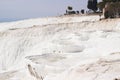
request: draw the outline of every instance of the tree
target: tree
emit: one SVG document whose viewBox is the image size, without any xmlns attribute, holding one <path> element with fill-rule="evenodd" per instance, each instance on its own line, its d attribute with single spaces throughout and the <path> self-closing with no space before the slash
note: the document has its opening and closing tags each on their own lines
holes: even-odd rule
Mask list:
<svg viewBox="0 0 120 80">
<path fill-rule="evenodd" d="M 118 2 L 120 2 L 120 0 L 102 0 L 102 2 L 99 2 L 97 5 L 100 11 L 102 11 L 106 4 L 107 3 L 112 3 L 110 2 L 116 3 L 116 5 L 120 5 L 119 4 Z M 116 7 L 117 8 L 120 6 Z M 118 4 L 117 4 L 117 3 L 118 3 Z"/>
<path fill-rule="evenodd" d="M 97 6 L 102 13 L 103 9 L 104 8 L 106 3 L 104 2 L 99 2 L 97 5 Z"/>
<path fill-rule="evenodd" d="M 97 0 L 88 0 L 88 3 L 87 8 L 94 11 L 95 12 L 96 12 L 98 8 L 97 7 Z"/>
<path fill-rule="evenodd" d="M 81 12 L 83 15 L 85 13 L 84 9 L 82 9 Z"/>
<path fill-rule="evenodd" d="M 68 6 L 68 10 L 72 10 L 73 9 L 72 6 Z"/>
<path fill-rule="evenodd" d="M 104 17 L 107 18 L 111 18 L 120 17 L 120 0 L 103 0 L 102 2 L 98 3 L 98 8 L 102 11 L 103 10 Z"/>
<path fill-rule="evenodd" d="M 103 2 L 119 2 L 120 0 L 103 0 Z"/>
</svg>

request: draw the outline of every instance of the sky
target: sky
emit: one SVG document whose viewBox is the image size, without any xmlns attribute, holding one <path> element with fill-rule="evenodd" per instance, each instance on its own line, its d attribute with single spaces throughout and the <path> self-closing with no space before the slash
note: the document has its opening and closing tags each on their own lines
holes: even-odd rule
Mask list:
<svg viewBox="0 0 120 80">
<path fill-rule="evenodd" d="M 44 17 L 55 16 L 62 15 L 64 14 L 67 7 L 68 6 L 73 6 L 73 9 L 76 10 L 80 11 L 82 9 L 87 9 L 87 0 L 0 0 L 0 22 L 8 21 L 12 21 L 25 19 L 34 18 Z"/>
</svg>

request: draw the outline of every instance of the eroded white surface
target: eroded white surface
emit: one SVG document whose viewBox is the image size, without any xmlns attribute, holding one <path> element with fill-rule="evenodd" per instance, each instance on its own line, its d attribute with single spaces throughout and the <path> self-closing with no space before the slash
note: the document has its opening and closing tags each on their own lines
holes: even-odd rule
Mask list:
<svg viewBox="0 0 120 80">
<path fill-rule="evenodd" d="M 108 80 L 113 80 L 120 77 L 120 42 L 119 19 L 99 21 L 99 17 L 97 16 L 83 16 L 81 17 L 58 17 L 52 18 L 34 19 L 15 22 L 7 23 L 1 23 L 0 26 L 0 76 L 0 80 L 55 80 Z"/>
</svg>

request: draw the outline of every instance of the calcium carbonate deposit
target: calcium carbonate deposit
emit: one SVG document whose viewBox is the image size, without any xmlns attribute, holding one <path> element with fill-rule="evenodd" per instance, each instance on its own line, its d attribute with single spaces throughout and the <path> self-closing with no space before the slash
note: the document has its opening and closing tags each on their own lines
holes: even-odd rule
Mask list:
<svg viewBox="0 0 120 80">
<path fill-rule="evenodd" d="M 20 21 L 12 22 L 0 23 L 0 80 L 119 80 L 120 78 L 120 19 L 111 19 L 103 20 L 99 21 L 99 16 L 64 16 L 60 17 L 57 17 L 32 19 Z"/>
</svg>

